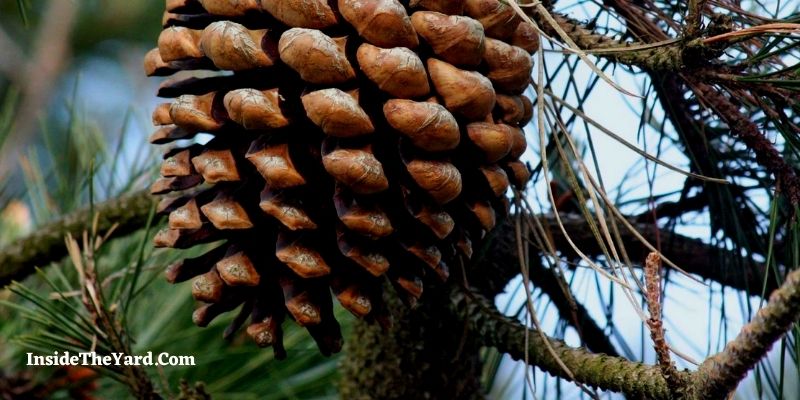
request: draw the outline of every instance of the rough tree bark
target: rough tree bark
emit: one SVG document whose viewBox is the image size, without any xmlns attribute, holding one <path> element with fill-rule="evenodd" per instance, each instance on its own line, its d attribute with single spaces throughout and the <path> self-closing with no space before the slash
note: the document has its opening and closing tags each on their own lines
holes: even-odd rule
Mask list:
<svg viewBox="0 0 800 400">
<path fill-rule="evenodd" d="M 370 399 L 484 399 L 480 384 L 481 364 L 479 354 L 480 346 L 474 334 L 460 317 L 450 310 L 447 290 L 428 290 L 417 308 L 412 310 L 401 303 L 390 289 L 384 297 L 394 318 L 392 326 L 386 332 L 377 324 L 358 320 L 344 348 L 345 357 L 341 365 L 342 380 L 340 386 L 340 394 L 343 399 L 365 400 Z"/>
</svg>

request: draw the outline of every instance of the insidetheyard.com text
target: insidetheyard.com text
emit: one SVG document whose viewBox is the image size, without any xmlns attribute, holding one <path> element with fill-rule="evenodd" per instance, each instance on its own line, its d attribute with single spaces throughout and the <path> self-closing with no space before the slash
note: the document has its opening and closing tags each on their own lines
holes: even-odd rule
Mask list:
<svg viewBox="0 0 800 400">
<path fill-rule="evenodd" d="M 194 356 L 177 356 L 164 352 L 154 355 L 152 351 L 142 355 L 127 355 L 123 353 L 100 354 L 93 352 L 70 353 L 69 351 L 60 352 L 56 351 L 51 355 L 37 355 L 33 353 L 27 353 L 27 365 L 30 366 L 195 366 L 195 361 Z"/>
</svg>

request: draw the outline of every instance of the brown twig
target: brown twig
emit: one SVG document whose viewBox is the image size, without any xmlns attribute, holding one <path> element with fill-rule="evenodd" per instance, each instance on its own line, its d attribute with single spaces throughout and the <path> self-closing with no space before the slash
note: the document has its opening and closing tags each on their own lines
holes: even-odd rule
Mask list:
<svg viewBox="0 0 800 400">
<path fill-rule="evenodd" d="M 130 343 L 118 319 L 119 314 L 113 312 L 105 302 L 100 283 L 97 279 L 97 269 L 95 251 L 102 246 L 104 239 L 98 232 L 96 223 L 93 223 L 91 233 L 84 231 L 81 245 L 70 233 L 66 236 L 65 243 L 70 257 L 79 275 L 82 295 L 82 302 L 92 321 L 104 335 L 104 339 L 108 341 L 109 348 L 114 352 L 128 355 L 131 354 Z M 118 367 L 125 377 L 125 382 L 129 390 L 136 398 L 144 400 L 160 400 L 161 396 L 155 392 L 152 382 L 147 374 L 141 366 L 124 364 Z M 114 229 L 113 225 L 110 230 Z"/>
<path fill-rule="evenodd" d="M 703 39 L 703 43 L 710 44 L 721 42 L 729 42 L 733 40 L 738 40 L 755 36 L 763 35 L 767 33 L 783 34 L 787 34 L 800 32 L 800 24 L 794 23 L 769 23 L 746 28 L 717 35 Z"/>
<path fill-rule="evenodd" d="M 707 0 L 688 0 L 687 14 L 684 23 L 684 36 L 688 38 L 696 38 L 700 32 L 702 24 L 702 16 Z"/>
<path fill-rule="evenodd" d="M 685 377 L 678 372 L 670 356 L 670 349 L 666 341 L 665 333 L 661 316 L 661 259 L 658 252 L 652 252 L 646 258 L 644 270 L 646 285 L 646 292 L 647 304 L 650 317 L 647 321 L 657 358 L 658 364 L 666 381 L 676 390 L 685 388 L 686 384 Z"/>
</svg>

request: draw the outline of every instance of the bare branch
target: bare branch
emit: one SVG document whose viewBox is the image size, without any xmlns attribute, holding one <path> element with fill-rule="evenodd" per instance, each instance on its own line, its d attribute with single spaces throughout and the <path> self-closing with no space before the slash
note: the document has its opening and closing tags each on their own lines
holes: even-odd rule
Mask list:
<svg viewBox="0 0 800 400">
<path fill-rule="evenodd" d="M 642 236 L 652 243 L 661 242 L 662 254 L 675 260 L 685 271 L 732 288 L 753 293 L 760 293 L 764 278 L 768 279 L 767 286 L 769 292 L 777 287 L 776 282 L 763 264 L 750 260 L 743 260 L 741 255 L 729 250 L 712 247 L 698 239 L 688 237 L 666 230 L 658 230 L 654 224 L 635 223 L 630 222 Z M 602 251 L 581 215 L 566 215 L 561 218 L 568 233 L 576 242 L 581 242 L 581 250 L 587 254 L 600 255 Z M 651 252 L 628 231 L 621 231 L 622 240 L 626 245 L 626 250 L 632 260 L 643 260 Z M 542 220 L 548 224 L 556 247 L 562 251 L 569 248 L 559 231 L 552 216 L 545 216 Z M 744 265 L 723 263 L 723 260 L 741 260 Z M 569 256 L 568 251 L 563 254 Z"/>
<path fill-rule="evenodd" d="M 5 286 L 13 280 L 23 278 L 33 272 L 35 267 L 43 267 L 51 262 L 60 260 L 68 253 L 64 243 L 64 237 L 68 234 L 78 236 L 91 225 L 92 216 L 89 207 L 67 215 L 59 220 L 37 228 L 33 233 L 10 244 L 0 251 L 0 287 Z M 132 232 L 143 227 L 146 223 L 151 208 L 156 200 L 146 191 L 140 191 L 96 205 L 93 210 L 100 215 L 97 227 L 99 231 L 105 231 L 111 228 L 113 224 L 119 224 L 114 234 L 119 235 Z"/>
<path fill-rule="evenodd" d="M 587 28 L 580 22 L 563 15 L 550 13 L 558 25 L 577 46 L 587 53 L 597 55 L 627 65 L 635 66 L 650 71 L 667 71 L 678 72 L 687 67 L 694 66 L 695 60 L 704 60 L 714 58 L 713 54 L 717 54 L 719 50 L 706 45 L 702 39 L 694 39 L 686 42 L 680 39 L 671 39 L 664 36 L 657 42 L 643 42 L 639 43 L 623 42 L 595 32 Z M 544 18 L 532 8 L 526 8 L 527 13 L 542 29 L 548 35 L 555 36 L 555 30 L 548 25 Z M 684 57 L 690 53 L 698 54 L 704 52 L 712 53 L 712 58 Z"/>
<path fill-rule="evenodd" d="M 549 345 L 553 348 L 560 361 L 567 366 L 577 382 L 590 386 L 623 393 L 633 398 L 662 399 L 672 399 L 672 390 L 664 379 L 659 368 L 602 354 L 594 354 L 582 349 L 570 347 L 560 340 L 548 338 Z M 471 291 L 464 289 L 453 289 L 451 293 L 452 303 L 455 311 L 468 321 L 472 329 L 478 333 L 486 346 L 492 346 L 518 360 L 522 359 L 527 348 L 529 363 L 555 376 L 568 379 L 558 360 L 551 355 L 539 332 L 530 330 L 526 344 L 526 328 L 522 324 L 503 315 L 495 309 L 489 300 Z"/>
<path fill-rule="evenodd" d="M 755 318 L 743 328 L 737 338 L 730 342 L 723 351 L 705 360 L 696 373 L 670 370 L 672 384 L 667 382 L 660 368 L 605 355 L 592 354 L 582 349 L 570 347 L 560 340 L 548 338 L 546 344 L 539 331 L 530 330 L 517 321 L 503 315 L 485 298 L 470 289 L 452 288 L 450 296 L 455 312 L 462 316 L 481 337 L 484 345 L 494 347 L 520 361 L 527 350 L 528 363 L 560 378 L 570 379 L 561 366 L 561 362 L 567 367 L 576 381 L 593 387 L 620 392 L 635 398 L 660 399 L 684 398 L 697 399 L 723 399 L 766 354 L 777 340 L 788 331 L 800 317 L 800 270 L 795 270 L 787 276 L 785 283 L 771 295 L 769 303 L 757 313 Z M 558 360 L 547 351 L 548 345 L 554 349 Z"/>
<path fill-rule="evenodd" d="M 727 344 L 723 351 L 706 359 L 694 375 L 694 384 L 696 388 L 696 398 L 701 399 L 717 399 L 725 397 L 767 353 L 775 342 L 783 336 L 800 317 L 800 270 L 795 270 L 789 274 L 781 287 L 772 293 L 768 304 L 759 310 L 754 318 L 744 327 L 736 338 Z"/>
</svg>

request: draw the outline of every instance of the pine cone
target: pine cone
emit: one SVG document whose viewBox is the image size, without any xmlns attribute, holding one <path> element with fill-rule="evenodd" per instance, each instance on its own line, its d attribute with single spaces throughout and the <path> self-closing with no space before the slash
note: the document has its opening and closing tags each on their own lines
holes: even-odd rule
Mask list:
<svg viewBox="0 0 800 400">
<path fill-rule="evenodd" d="M 194 312 L 194 323 L 204 327 L 219 314 L 241 308 L 225 335 L 231 335 L 249 320 L 246 331 L 260 347 L 272 346 L 278 358 L 284 356 L 281 325 L 286 316 L 308 329 L 325 355 L 341 350 L 341 332 L 332 312 L 331 290 L 341 305 L 358 317 L 385 321 L 381 280 L 388 278 L 407 303 L 412 305 L 422 296 L 424 279 L 447 280 L 449 266 L 470 259 L 473 241 L 479 241 L 509 209 L 506 193 L 511 184 L 522 189 L 531 174 L 519 158 L 527 147 L 521 127 L 531 119 L 531 100 L 521 94 L 528 84 L 538 40 L 532 27 L 521 21 L 509 6 L 497 0 L 374 0 L 167 0 L 158 47 L 147 54 L 144 64 L 148 76 L 175 75 L 161 85 L 158 96 L 174 99 L 157 107 L 152 119 L 159 128 L 149 139 L 154 144 L 175 143 L 165 152 L 160 177 L 151 187 L 154 194 L 166 194 L 157 211 L 168 215 L 169 226 L 154 238 L 158 247 L 188 248 L 200 243 L 222 243 L 206 254 L 170 265 L 165 273 L 171 283 L 193 280 L 193 297 L 204 304 Z M 209 141 L 193 140 L 199 132 L 214 136 Z"/>
</svg>

